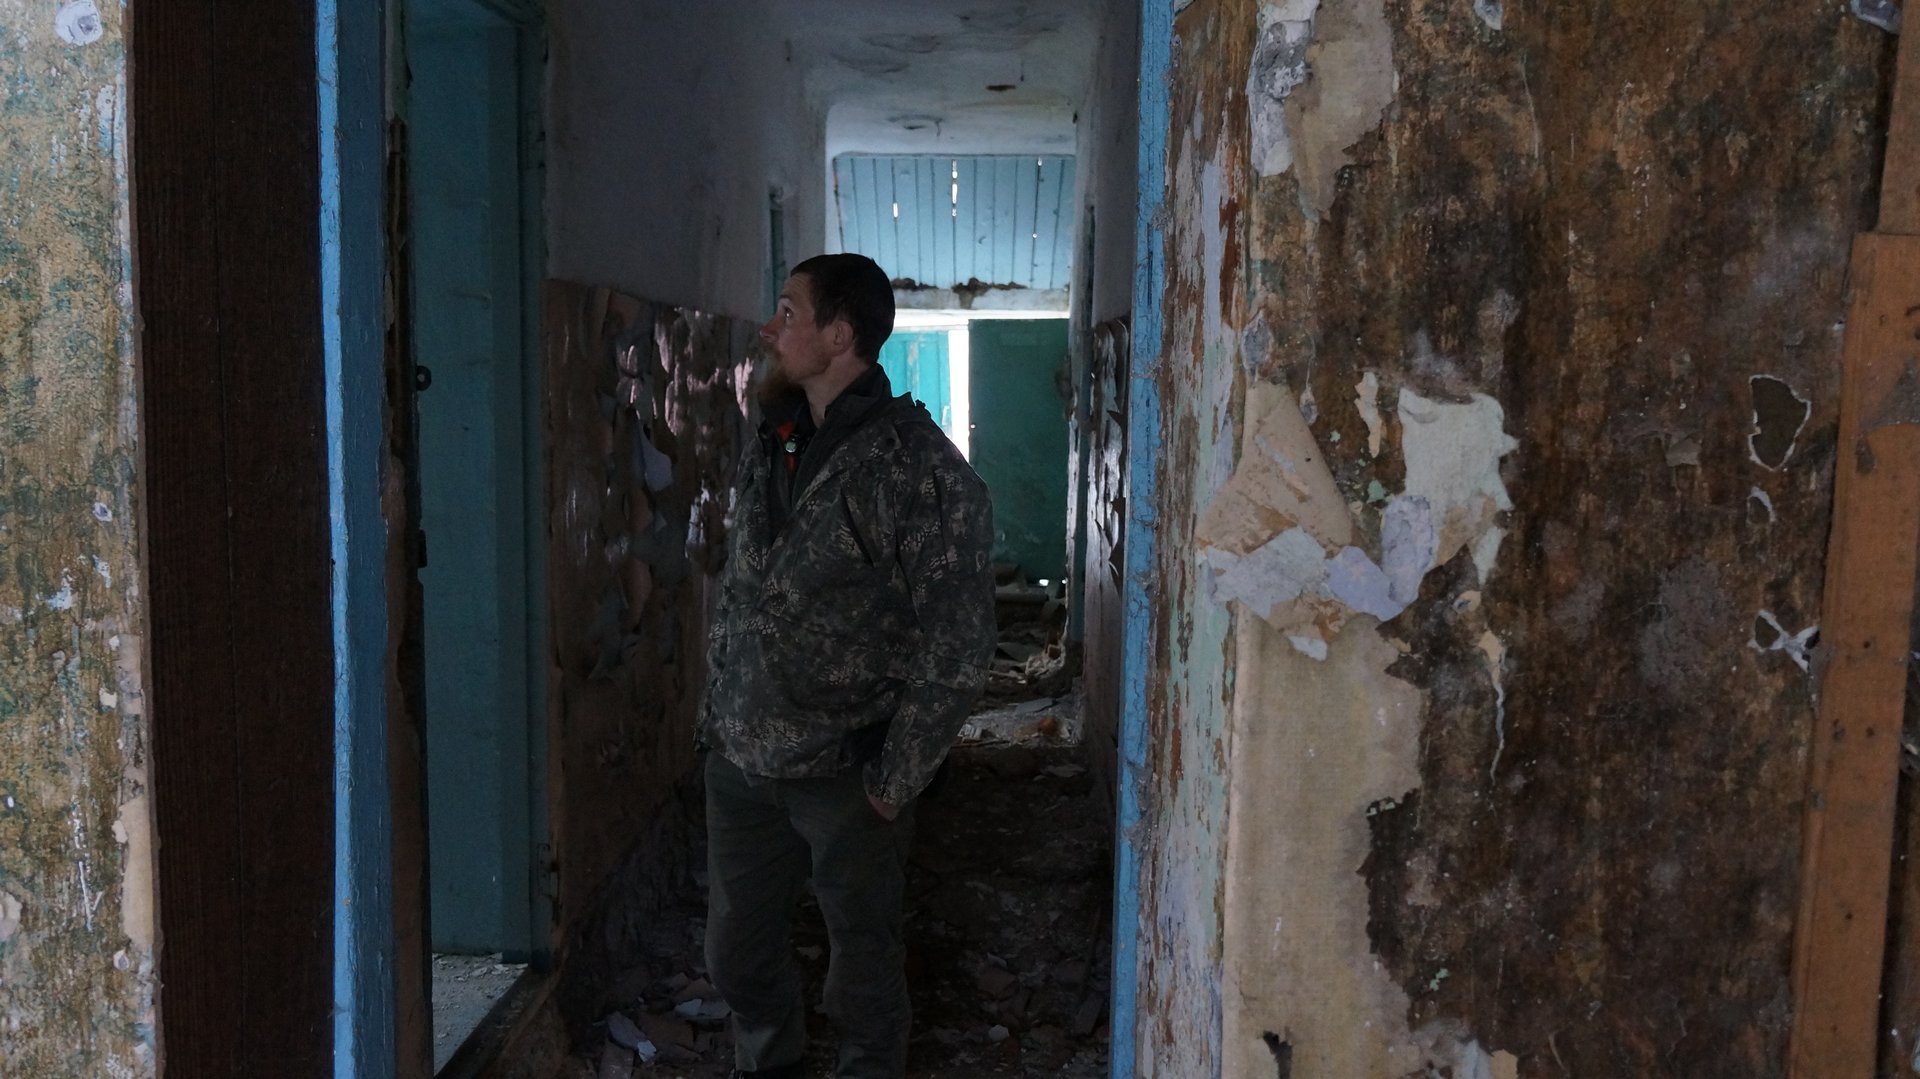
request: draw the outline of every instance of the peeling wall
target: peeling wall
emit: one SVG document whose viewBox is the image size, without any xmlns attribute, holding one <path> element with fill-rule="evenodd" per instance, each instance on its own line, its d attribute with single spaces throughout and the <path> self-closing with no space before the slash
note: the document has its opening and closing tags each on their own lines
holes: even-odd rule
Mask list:
<svg viewBox="0 0 1920 1079">
<path fill-rule="evenodd" d="M 692 772 L 696 706 L 704 682 L 710 589 L 723 555 L 734 470 L 744 439 L 751 328 L 728 319 L 570 283 L 548 282 L 546 304 L 548 563 L 550 622 L 548 764 L 557 887 L 555 951 L 614 969 L 635 942 L 621 938 L 622 926 L 647 906 L 647 895 L 614 891 L 635 875 L 615 872 L 638 856 L 671 873 L 681 837 L 659 835 L 677 785 Z M 650 886 L 670 889 L 671 879 L 656 879 Z"/>
<path fill-rule="evenodd" d="M 783 193 L 784 253 L 791 263 L 825 250 L 825 121 L 803 92 L 803 72 L 811 61 L 778 33 L 778 3 L 752 0 L 729 4 L 723 17 L 704 5 L 650 0 L 549 0 L 548 228 L 550 277 L 596 284 L 736 318 L 763 319 L 771 312 L 767 266 L 771 249 L 769 189 Z"/>
<path fill-rule="evenodd" d="M 143 693 L 141 583 L 135 481 L 138 448 L 126 141 L 124 9 L 77 0 L 61 6 L 0 0 L 0 184 L 0 481 L 0 817 L 0 1056 L 9 1075 L 155 1075 L 157 1060 L 154 884 Z"/>
<path fill-rule="evenodd" d="M 1178 15 L 1171 111 L 1160 485 L 1163 590 L 1155 598 L 1149 858 L 1141 1063 L 1162 1074 L 1350 1075 L 1776 1075 L 1782 1073 L 1804 766 L 1829 505 L 1847 248 L 1870 220 L 1891 37 L 1832 6 L 1513 5 L 1395 0 L 1195 0 Z M 1209 954 L 1222 962 L 1221 997 L 1193 973 Z"/>
<path fill-rule="evenodd" d="M 1117 772 L 1117 746 L 1124 685 L 1123 659 L 1125 622 L 1123 541 L 1126 524 L 1126 398 L 1131 336 L 1126 321 L 1117 320 L 1100 323 L 1091 333 L 1090 361 L 1085 382 L 1088 420 L 1081 436 L 1086 446 L 1086 482 L 1083 682 L 1085 689 L 1084 736 L 1091 766 L 1102 784 L 1111 789 Z"/>
<path fill-rule="evenodd" d="M 1139 130 L 1137 88 L 1140 40 L 1138 3 L 1111 3 L 1102 8 L 1098 50 L 1095 55 L 1093 78 L 1076 116 L 1077 203 L 1083 215 L 1074 227 L 1093 230 L 1093 237 L 1081 236 L 1075 252 L 1085 264 L 1074 268 L 1075 288 L 1085 293 L 1083 301 L 1089 326 L 1126 316 L 1132 304 L 1134 228 L 1138 195 L 1137 160 Z"/>
</svg>

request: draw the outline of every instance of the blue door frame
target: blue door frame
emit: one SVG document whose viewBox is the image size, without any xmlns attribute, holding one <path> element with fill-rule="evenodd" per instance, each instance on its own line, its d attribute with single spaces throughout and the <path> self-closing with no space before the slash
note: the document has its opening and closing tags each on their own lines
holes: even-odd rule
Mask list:
<svg viewBox="0 0 1920 1079">
<path fill-rule="evenodd" d="M 1129 358 L 1127 517 L 1125 532 L 1125 616 L 1122 665 L 1123 679 L 1116 785 L 1115 892 L 1110 1052 L 1110 1076 L 1129 1079 L 1138 1074 L 1139 948 L 1142 933 L 1140 833 L 1144 818 L 1140 795 L 1146 788 L 1148 724 L 1146 683 L 1154 631 L 1152 603 L 1157 557 L 1157 470 L 1162 408 L 1156 374 L 1161 362 L 1165 268 L 1163 210 L 1166 192 L 1166 159 L 1174 13 L 1185 0 L 1142 0 L 1138 104 L 1139 136 L 1137 164 L 1139 191 L 1136 221 L 1132 345 Z"/>
<path fill-rule="evenodd" d="M 385 110 L 384 94 L 386 5 L 380 1 L 316 0 L 322 312 L 325 359 L 335 678 L 335 1075 L 339 1079 L 387 1075 L 394 1061 L 394 988 L 390 819 L 386 750 L 385 665 L 388 631 L 383 572 L 387 538 L 380 500 L 384 426 Z M 1121 719 L 1116 840 L 1111 1069 L 1115 1079 L 1137 1075 L 1138 961 L 1141 920 L 1139 828 L 1148 731 L 1145 680 L 1153 632 L 1150 594 L 1156 560 L 1156 462 L 1161 410 L 1156 372 L 1161 353 L 1164 274 L 1164 185 L 1173 17 L 1177 0 L 1141 0 L 1139 195 L 1135 243 L 1134 332 L 1130 365 L 1128 519 L 1126 532 L 1125 701 Z"/>
<path fill-rule="evenodd" d="M 325 359 L 329 512 L 333 563 L 332 614 L 335 672 L 334 726 L 335 768 L 334 1068 L 339 1079 L 391 1074 L 394 1064 L 394 961 L 389 787 L 386 745 L 385 668 L 388 634 L 384 562 L 387 539 L 380 498 L 384 429 L 385 118 L 383 44 L 386 28 L 384 4 L 359 0 L 316 0 L 322 322 Z"/>
</svg>

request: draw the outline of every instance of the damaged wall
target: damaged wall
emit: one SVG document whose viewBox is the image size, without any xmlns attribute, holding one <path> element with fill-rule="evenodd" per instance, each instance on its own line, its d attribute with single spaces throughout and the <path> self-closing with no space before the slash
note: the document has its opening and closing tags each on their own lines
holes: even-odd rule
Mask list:
<svg viewBox="0 0 1920 1079">
<path fill-rule="evenodd" d="M 122 7 L 75 1 L 62 6 L 0 0 L 0 214 L 0 415 L 6 426 L 0 472 L 0 653 L 0 854 L 0 1056 L 10 1074 L 152 1076 L 157 1066 L 154 887 L 144 711 L 142 573 L 136 529 L 135 473 L 138 451 L 125 105 L 126 49 Z"/>
<path fill-rule="evenodd" d="M 1110 788 L 1114 776 L 1122 681 L 1121 662 L 1125 617 L 1122 602 L 1126 414 L 1129 338 L 1127 317 L 1132 304 L 1139 129 L 1138 86 L 1141 10 L 1137 3 L 1104 6 L 1093 77 L 1076 117 L 1077 225 L 1070 332 L 1070 374 L 1076 397 L 1069 419 L 1069 538 L 1073 633 L 1084 643 L 1085 737 L 1095 774 Z"/>
<path fill-rule="evenodd" d="M 786 259 L 792 263 L 823 251 L 826 210 L 824 119 L 803 94 L 802 75 L 806 62 L 777 32 L 776 4 L 756 0 L 730 5 L 722 19 L 700 5 L 649 0 L 549 0 L 548 224 L 550 277 L 596 284 L 728 316 L 761 320 L 769 315 L 770 188 L 782 193 Z"/>
<path fill-rule="evenodd" d="M 558 893 L 554 948 L 605 973 L 631 957 L 653 893 L 670 890 L 685 868 L 684 837 L 668 831 L 685 823 L 672 807 L 676 784 L 692 773 L 696 708 L 704 680 L 710 586 L 721 563 L 735 465 L 744 441 L 751 327 L 732 320 L 569 283 L 548 283 L 546 329 L 550 623 L 548 767 Z M 607 980 L 586 975 L 574 981 L 603 989 Z"/>
<path fill-rule="evenodd" d="M 1142 981 L 1141 1067 L 1164 1075 L 1223 1074 L 1362 1075 L 1779 1075 L 1783 1065 L 1804 769 L 1829 506 L 1846 254 L 1874 193 L 1890 37 L 1829 5 L 1648 7 L 1363 0 L 1195 0 L 1179 13 L 1169 116 L 1165 346 L 1154 370 L 1163 404 L 1158 473 L 1162 588 L 1154 600 Z M 1213 1000 L 1194 970 L 1209 956 L 1225 961 L 1223 993 Z M 1221 1031 L 1217 1061 L 1193 1029 Z"/>
<path fill-rule="evenodd" d="M 1083 209 L 1076 226 L 1083 231 L 1075 247 L 1076 258 L 1085 264 L 1074 267 L 1075 288 L 1084 292 L 1089 326 L 1125 316 L 1132 305 L 1134 233 L 1137 199 L 1139 115 L 1137 95 L 1140 6 L 1135 3 L 1106 4 L 1101 12 L 1100 39 L 1094 62 L 1094 76 L 1076 115 L 1077 205 Z"/>
</svg>

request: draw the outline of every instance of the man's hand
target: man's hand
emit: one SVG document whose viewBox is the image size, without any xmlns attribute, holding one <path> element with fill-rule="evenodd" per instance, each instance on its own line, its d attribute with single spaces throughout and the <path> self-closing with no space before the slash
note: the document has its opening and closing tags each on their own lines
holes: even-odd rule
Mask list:
<svg viewBox="0 0 1920 1079">
<path fill-rule="evenodd" d="M 867 799 L 874 810 L 884 819 L 890 822 L 896 819 L 900 811 L 899 807 L 881 800 L 869 793 Z"/>
</svg>

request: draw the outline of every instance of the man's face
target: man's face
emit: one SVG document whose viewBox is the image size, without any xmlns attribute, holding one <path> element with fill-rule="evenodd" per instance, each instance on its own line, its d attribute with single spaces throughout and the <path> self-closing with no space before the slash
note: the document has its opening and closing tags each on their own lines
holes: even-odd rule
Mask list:
<svg viewBox="0 0 1920 1079">
<path fill-rule="evenodd" d="M 774 358 L 771 376 L 776 381 L 799 386 L 826 371 L 833 355 L 827 337 L 838 321 L 824 328 L 816 325 L 811 283 L 805 274 L 796 274 L 788 278 L 783 287 L 773 316 L 759 331 L 761 339 L 769 346 Z"/>
</svg>

